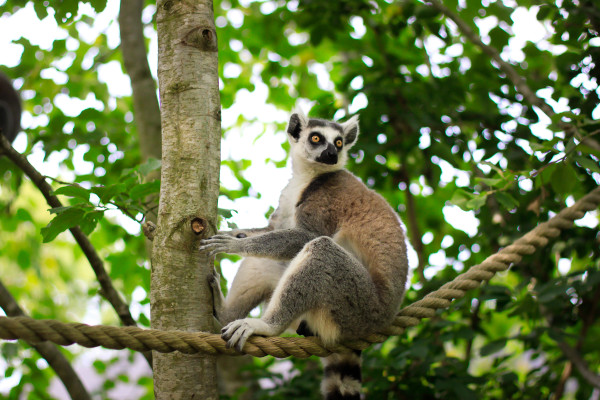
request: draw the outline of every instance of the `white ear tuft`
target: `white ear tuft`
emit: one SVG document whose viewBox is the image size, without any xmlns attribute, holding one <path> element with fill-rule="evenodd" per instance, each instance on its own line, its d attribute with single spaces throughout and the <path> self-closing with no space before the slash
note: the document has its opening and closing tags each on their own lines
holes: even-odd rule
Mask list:
<svg viewBox="0 0 600 400">
<path fill-rule="evenodd" d="M 297 114 L 302 126 L 305 127 L 308 123 L 309 119 L 303 111 L 299 106 L 297 106 L 293 109 L 292 114 Z"/>
<path fill-rule="evenodd" d="M 350 118 L 350 119 L 343 123 L 341 125 L 343 129 L 345 138 L 345 146 L 349 146 L 353 145 L 357 138 L 359 133 L 359 115 L 357 114 Z"/>
<path fill-rule="evenodd" d="M 298 141 L 300 134 L 301 130 L 308 125 L 308 119 L 301 109 L 296 108 L 290 117 L 287 128 L 287 132 L 294 141 Z"/>
</svg>

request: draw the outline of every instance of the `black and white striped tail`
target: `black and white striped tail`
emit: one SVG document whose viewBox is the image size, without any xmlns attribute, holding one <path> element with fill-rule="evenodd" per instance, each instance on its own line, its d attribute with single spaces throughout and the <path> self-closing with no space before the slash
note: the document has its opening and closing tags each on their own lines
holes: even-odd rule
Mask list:
<svg viewBox="0 0 600 400">
<path fill-rule="evenodd" d="M 361 351 L 354 352 L 356 353 L 334 354 L 322 360 L 324 367 L 324 378 L 321 385 L 321 389 L 324 399 L 329 400 L 360 400 L 361 382 Z"/>
</svg>

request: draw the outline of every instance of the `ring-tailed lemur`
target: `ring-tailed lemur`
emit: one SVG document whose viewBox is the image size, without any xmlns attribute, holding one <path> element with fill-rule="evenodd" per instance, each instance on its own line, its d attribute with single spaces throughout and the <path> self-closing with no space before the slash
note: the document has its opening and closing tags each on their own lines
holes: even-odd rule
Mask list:
<svg viewBox="0 0 600 400">
<path fill-rule="evenodd" d="M 298 111 L 291 115 L 287 129 L 291 145 L 293 176 L 281 194 L 279 205 L 266 228 L 223 232 L 202 241 L 200 249 L 213 255 L 225 253 L 247 256 L 236 276 L 228 296 L 224 299 L 216 279 L 210 279 L 215 295 L 215 309 L 217 317 L 224 326 L 222 336 L 229 346 L 241 350 L 250 335 L 278 335 L 299 318 L 303 319 L 302 328 L 318 336 L 326 346 L 345 339 L 358 338 L 390 324 L 400 305 L 405 289 L 408 266 L 405 236 L 399 217 L 382 197 L 370 189 L 344 168 L 348 153 L 358 136 L 358 120 L 356 116 L 343 123 L 308 118 Z M 324 360 L 325 378 L 321 387 L 325 398 L 360 398 L 360 352 L 353 354 L 335 354 Z M 261 319 L 245 318 L 250 310 L 264 300 L 270 300 Z"/>
</svg>

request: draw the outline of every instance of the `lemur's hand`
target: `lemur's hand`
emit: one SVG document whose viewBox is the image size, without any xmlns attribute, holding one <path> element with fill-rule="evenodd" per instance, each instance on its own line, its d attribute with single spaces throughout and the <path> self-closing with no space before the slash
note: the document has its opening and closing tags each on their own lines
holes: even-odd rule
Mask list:
<svg viewBox="0 0 600 400">
<path fill-rule="evenodd" d="M 209 252 L 210 258 L 215 257 L 218 253 L 222 253 L 235 254 L 243 255 L 243 247 L 242 243 L 243 239 L 241 239 L 231 236 L 222 234 L 218 234 L 207 239 L 200 241 L 201 245 L 199 249 L 202 252 Z"/>
</svg>

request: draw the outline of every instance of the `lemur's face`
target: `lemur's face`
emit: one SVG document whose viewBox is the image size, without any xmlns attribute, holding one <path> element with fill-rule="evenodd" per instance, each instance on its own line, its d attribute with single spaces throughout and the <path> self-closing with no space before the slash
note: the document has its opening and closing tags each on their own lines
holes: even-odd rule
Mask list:
<svg viewBox="0 0 600 400">
<path fill-rule="evenodd" d="M 313 164 L 317 164 L 321 169 L 330 170 L 342 168 L 345 164 L 347 157 L 347 150 L 355 143 L 358 133 L 358 117 L 355 116 L 343 124 L 319 119 L 310 119 L 300 113 L 295 113 L 291 116 L 287 131 L 290 137 L 292 156 L 295 160 L 301 159 Z"/>
</svg>

